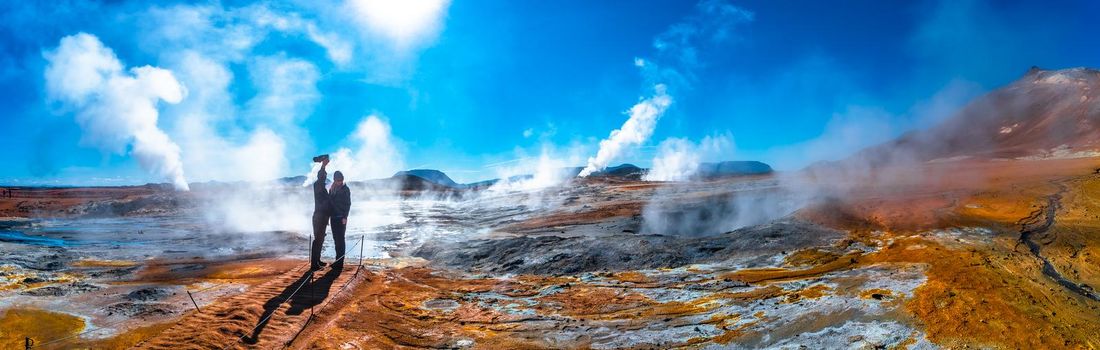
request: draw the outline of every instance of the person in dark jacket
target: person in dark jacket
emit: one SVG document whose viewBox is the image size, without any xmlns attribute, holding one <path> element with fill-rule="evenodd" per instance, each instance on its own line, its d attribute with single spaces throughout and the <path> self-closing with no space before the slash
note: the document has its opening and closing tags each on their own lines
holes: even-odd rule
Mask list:
<svg viewBox="0 0 1100 350">
<path fill-rule="evenodd" d="M 329 162 L 327 158 L 322 161 L 322 165 L 317 174 L 317 178 L 313 185 L 315 208 L 312 218 L 313 234 L 313 238 L 311 249 L 310 261 L 312 270 L 317 270 L 326 265 L 320 258 L 327 224 L 331 215 L 331 210 L 330 197 L 325 187 L 327 179 L 326 167 Z"/>
<path fill-rule="evenodd" d="M 344 176 L 339 170 L 334 173 L 333 183 L 329 191 L 330 202 L 331 206 L 331 224 L 337 259 L 333 264 L 333 268 L 342 267 L 346 253 L 345 248 L 345 235 L 351 204 L 350 190 L 344 181 Z"/>
</svg>

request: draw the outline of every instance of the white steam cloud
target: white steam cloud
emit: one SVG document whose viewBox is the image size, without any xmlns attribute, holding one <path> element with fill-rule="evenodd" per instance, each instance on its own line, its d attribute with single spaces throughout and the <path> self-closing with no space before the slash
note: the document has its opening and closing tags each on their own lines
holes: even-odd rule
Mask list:
<svg viewBox="0 0 1100 350">
<path fill-rule="evenodd" d="M 144 169 L 167 179 L 179 190 L 189 190 L 180 158 L 180 148 L 157 124 L 159 113 L 156 103 L 161 100 L 172 104 L 179 103 L 188 93 L 169 70 L 148 66 L 136 67 L 126 71 L 111 49 L 104 46 L 95 35 L 80 33 L 62 38 L 57 49 L 43 54 L 48 62 L 45 72 L 46 86 L 50 97 L 74 109 L 76 120 L 83 130 L 82 143 L 93 145 L 104 151 L 123 155 L 129 147 L 130 152 Z"/>
<path fill-rule="evenodd" d="M 658 83 L 655 87 L 655 94 L 649 98 L 643 100 L 633 106 L 629 112 L 630 117 L 620 128 L 611 132 L 610 136 L 599 143 L 599 149 L 595 157 L 590 157 L 585 168 L 580 172 L 579 177 L 585 177 L 603 169 L 629 149 L 640 145 L 650 138 L 655 128 L 657 122 L 671 104 L 673 99 L 666 93 L 666 86 Z"/>
<path fill-rule="evenodd" d="M 341 148 L 330 155 L 331 161 L 327 168 L 328 172 L 341 171 L 345 176 L 347 181 L 364 180 L 390 177 L 396 172 L 404 169 L 405 165 L 404 158 L 398 147 L 399 141 L 393 137 L 390 125 L 375 115 L 370 115 L 362 120 L 350 136 L 350 141 L 357 145 L 355 150 L 348 148 Z M 316 171 L 320 168 L 320 163 L 315 163 L 307 176 L 303 186 L 309 185 L 316 180 Z"/>
<path fill-rule="evenodd" d="M 731 133 L 722 134 L 706 136 L 697 144 L 685 138 L 669 138 L 662 142 L 659 146 L 651 168 L 642 179 L 646 181 L 684 181 L 689 180 L 697 174 L 701 161 L 717 161 L 728 160 L 734 149 Z"/>
<path fill-rule="evenodd" d="M 582 153 L 583 149 L 579 147 L 573 147 L 563 150 L 559 150 L 549 143 L 543 143 L 540 153 L 537 157 L 527 155 L 523 149 L 516 149 L 518 159 L 493 166 L 496 174 L 500 180 L 488 190 L 505 192 L 514 191 L 535 191 L 559 185 L 569 181 L 574 175 L 571 171 L 570 166 L 583 160 Z"/>
</svg>

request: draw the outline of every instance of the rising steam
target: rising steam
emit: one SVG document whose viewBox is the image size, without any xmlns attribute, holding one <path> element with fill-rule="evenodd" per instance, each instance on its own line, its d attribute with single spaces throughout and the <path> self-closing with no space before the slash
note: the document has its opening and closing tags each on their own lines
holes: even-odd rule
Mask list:
<svg viewBox="0 0 1100 350">
<path fill-rule="evenodd" d="M 398 147 L 398 141 L 392 136 L 390 125 L 375 115 L 371 115 L 360 121 L 349 140 L 358 146 L 355 150 L 348 148 L 341 148 L 331 155 L 331 162 L 327 168 L 330 173 L 338 170 L 343 172 L 348 181 L 355 181 L 388 177 L 400 170 L 404 169 L 404 158 Z M 302 186 L 310 185 L 316 178 L 316 173 L 320 166 L 319 162 L 315 163 Z"/>
<path fill-rule="evenodd" d="M 684 181 L 692 179 L 698 172 L 700 163 L 704 161 L 720 161 L 729 159 L 734 147 L 731 133 L 706 136 L 697 144 L 685 138 L 668 138 L 660 144 L 651 168 L 642 179 L 646 181 Z"/>
<path fill-rule="evenodd" d="M 629 112 L 630 117 L 621 128 L 611 132 L 609 137 L 601 141 L 596 156 L 588 159 L 586 167 L 582 170 L 578 176 L 585 177 L 603 169 L 611 162 L 622 155 L 624 151 L 642 144 L 652 135 L 657 121 L 664 113 L 672 102 L 671 97 L 667 94 L 665 85 L 658 84 L 654 86 L 655 94 L 649 98 L 642 100 L 631 108 Z"/>
<path fill-rule="evenodd" d="M 148 66 L 132 68 L 126 71 L 111 49 L 106 47 L 93 35 L 80 33 L 62 38 L 58 48 L 43 54 L 48 62 L 45 72 L 46 85 L 49 96 L 75 111 L 75 117 L 83 132 L 82 143 L 92 145 L 104 151 L 123 155 L 128 148 L 144 169 L 167 179 L 179 190 L 189 190 L 180 159 L 180 147 L 174 142 L 157 125 L 159 113 L 156 105 L 159 99 L 172 104 L 181 102 L 187 92 L 169 70 Z"/>
</svg>

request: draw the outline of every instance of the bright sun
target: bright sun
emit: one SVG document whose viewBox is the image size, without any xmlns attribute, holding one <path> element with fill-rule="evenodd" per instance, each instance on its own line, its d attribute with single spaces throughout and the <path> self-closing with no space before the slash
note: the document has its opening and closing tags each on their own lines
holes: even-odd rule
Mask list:
<svg viewBox="0 0 1100 350">
<path fill-rule="evenodd" d="M 348 3 L 360 21 L 368 26 L 370 30 L 391 40 L 398 46 L 408 46 L 435 34 L 440 24 L 441 17 L 449 4 L 449 0 L 403 0 L 399 1 L 385 0 L 352 0 Z"/>
</svg>

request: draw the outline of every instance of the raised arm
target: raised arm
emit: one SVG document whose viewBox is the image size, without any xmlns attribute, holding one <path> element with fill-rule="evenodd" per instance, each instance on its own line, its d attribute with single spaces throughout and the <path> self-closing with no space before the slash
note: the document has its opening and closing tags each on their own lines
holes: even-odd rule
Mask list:
<svg viewBox="0 0 1100 350">
<path fill-rule="evenodd" d="M 327 177 L 326 167 L 328 163 L 328 160 L 324 160 L 321 164 L 322 164 L 320 168 L 317 173 L 317 177 L 313 185 L 315 192 L 319 191 L 327 193 L 325 186 Z"/>
</svg>

